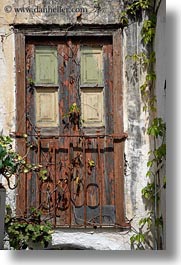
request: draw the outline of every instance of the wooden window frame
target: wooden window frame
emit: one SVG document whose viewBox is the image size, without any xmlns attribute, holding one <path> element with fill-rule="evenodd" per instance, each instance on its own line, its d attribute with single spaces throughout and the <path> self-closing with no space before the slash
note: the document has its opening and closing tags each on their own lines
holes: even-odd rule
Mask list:
<svg viewBox="0 0 181 265">
<path fill-rule="evenodd" d="M 90 31 L 89 29 L 86 31 L 75 31 L 71 32 L 57 31 L 53 32 L 52 30 L 48 33 L 43 31 L 39 32 L 37 27 L 37 32 L 30 29 L 21 29 L 15 30 L 15 51 L 16 73 L 16 113 L 20 114 L 16 116 L 16 131 L 17 135 L 23 135 L 26 131 L 26 99 L 25 62 L 25 45 L 27 36 L 66 36 L 70 35 L 75 36 L 113 36 L 113 87 L 114 107 L 113 111 L 114 127 L 114 134 L 120 135 L 124 134 L 123 125 L 123 95 L 122 58 L 122 31 L 119 29 L 105 29 L 105 31 L 99 29 Z M 124 200 L 124 140 L 118 137 L 114 144 L 115 158 L 114 164 L 115 166 L 115 185 L 116 219 L 116 224 L 125 227 Z M 17 214 L 22 215 L 27 213 L 27 199 L 26 194 L 27 184 L 27 180 L 26 176 L 20 176 L 20 178 L 16 200 L 16 204 Z M 17 151 L 21 154 L 25 154 L 26 150 L 26 144 L 25 139 L 19 138 L 16 143 Z"/>
</svg>

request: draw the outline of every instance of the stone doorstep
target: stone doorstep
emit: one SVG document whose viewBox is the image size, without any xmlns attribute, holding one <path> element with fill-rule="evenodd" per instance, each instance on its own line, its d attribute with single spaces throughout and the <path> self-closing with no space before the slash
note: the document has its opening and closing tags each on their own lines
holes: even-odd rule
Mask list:
<svg viewBox="0 0 181 265">
<path fill-rule="evenodd" d="M 86 232 L 84 231 L 62 231 L 58 231 L 56 230 L 54 234 L 52 236 L 52 245 L 48 249 L 52 250 L 56 250 L 60 249 L 65 250 L 71 250 L 69 249 L 76 250 L 130 250 L 129 238 L 129 234 L 125 234 L 125 232 L 104 232 L 91 230 Z"/>
</svg>

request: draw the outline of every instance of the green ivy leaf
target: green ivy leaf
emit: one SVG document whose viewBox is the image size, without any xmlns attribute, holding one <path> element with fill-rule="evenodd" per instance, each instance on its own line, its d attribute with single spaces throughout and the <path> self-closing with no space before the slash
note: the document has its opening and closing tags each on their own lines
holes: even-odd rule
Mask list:
<svg viewBox="0 0 181 265">
<path fill-rule="evenodd" d="M 1 159 L 0 161 L 0 169 L 4 168 L 3 167 L 3 163 Z"/>
<path fill-rule="evenodd" d="M 46 169 L 42 169 L 41 171 L 40 169 L 39 176 L 40 180 L 45 181 L 46 181 L 48 177 L 47 174 L 48 173 Z"/>
<path fill-rule="evenodd" d="M 151 170 L 150 172 L 149 170 L 146 174 L 147 177 L 150 177 L 152 174 Z"/>
<path fill-rule="evenodd" d="M 147 167 L 152 167 L 153 163 L 152 159 L 151 161 L 148 161 L 147 163 Z"/>
<path fill-rule="evenodd" d="M 22 171 L 26 174 L 27 173 L 29 173 L 29 169 L 27 168 L 26 168 Z"/>
<path fill-rule="evenodd" d="M 163 187 L 165 190 L 166 186 L 166 181 L 167 183 L 166 178 L 166 176 L 164 176 L 163 181 Z"/>
</svg>

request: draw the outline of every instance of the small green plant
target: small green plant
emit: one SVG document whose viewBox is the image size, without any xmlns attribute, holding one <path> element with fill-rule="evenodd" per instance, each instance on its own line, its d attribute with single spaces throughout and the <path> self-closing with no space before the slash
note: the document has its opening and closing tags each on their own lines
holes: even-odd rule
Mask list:
<svg viewBox="0 0 181 265">
<path fill-rule="evenodd" d="M 88 171 L 88 175 L 91 175 L 93 170 L 94 169 L 96 165 L 94 160 L 90 159 L 92 160 L 88 159 L 87 163 Z"/>
<path fill-rule="evenodd" d="M 37 172 L 41 180 L 45 180 L 47 172 L 46 169 L 42 169 L 42 165 L 38 165 L 32 164 L 26 162 L 26 158 L 27 154 L 23 157 L 16 152 L 14 151 L 12 138 L 8 136 L 2 136 L 1 134 L 0 139 L 0 174 L 6 178 L 8 186 L 11 189 L 15 189 L 17 186 L 19 181 L 19 177 L 22 173 Z M 11 185 L 11 181 L 10 181 L 12 177 L 16 177 L 16 182 L 12 187 Z M 28 136 L 25 133 L 23 136 L 26 142 Z"/>
<path fill-rule="evenodd" d="M 27 248 L 30 241 L 34 243 L 38 242 L 43 246 L 41 247 L 46 247 L 48 243 L 51 239 L 51 225 L 45 221 L 46 222 L 41 222 L 41 215 L 39 211 L 35 211 L 35 209 L 32 209 L 28 217 L 26 216 L 22 217 L 12 216 L 12 212 L 10 208 L 11 207 L 7 207 L 7 213 L 5 223 L 6 231 L 9 237 L 10 246 L 16 249 L 23 249 Z M 47 177 L 47 170 L 43 169 L 42 165 L 30 164 L 26 162 L 26 158 L 28 153 L 23 157 L 13 150 L 13 141 L 11 137 L 7 136 L 0 135 L 0 174 L 7 180 L 7 184 L 10 189 L 14 189 L 18 186 L 19 182 L 19 178 L 21 174 L 26 174 L 30 172 L 36 172 L 39 178 L 41 182 L 46 181 Z M 28 137 L 26 134 L 22 135 L 26 143 Z M 12 185 L 11 179 L 15 177 L 16 182 Z M 28 147 L 31 148 L 31 145 Z"/>
<path fill-rule="evenodd" d="M 155 34 L 156 22 L 156 16 L 154 15 L 152 15 L 150 19 L 144 21 L 141 33 L 142 39 L 144 44 L 146 45 L 152 42 L 154 38 Z"/>
<path fill-rule="evenodd" d="M 145 112 L 148 111 L 152 112 L 156 112 L 155 104 L 156 102 L 156 98 L 152 93 L 152 89 L 154 82 L 156 79 L 156 75 L 154 71 L 152 65 L 156 62 L 155 53 L 154 51 L 148 55 L 144 52 L 137 54 L 128 55 L 127 54 L 126 59 L 131 59 L 137 66 L 139 65 L 142 70 L 147 72 L 144 83 L 140 86 L 140 90 L 142 98 L 143 103 L 144 103 L 143 107 L 143 111 Z"/>
<path fill-rule="evenodd" d="M 135 0 L 137 1 L 133 1 L 131 4 L 126 1 L 125 1 L 124 5 L 124 9 L 120 14 L 120 21 L 123 27 L 128 26 L 129 20 L 135 20 L 140 18 L 143 11 L 148 11 L 152 9 L 152 1 L 148 0 Z"/>
<path fill-rule="evenodd" d="M 151 238 L 151 234 L 150 231 L 152 231 L 153 227 L 153 213 L 151 212 L 149 212 L 147 217 L 143 218 L 142 217 L 139 221 L 139 230 L 137 231 L 136 229 L 132 228 L 134 234 L 130 237 L 131 249 L 137 250 L 152 249 L 153 249 L 153 247 L 150 243 L 149 239 Z"/>
<path fill-rule="evenodd" d="M 101 7 L 100 8 L 101 0 L 93 0 L 94 8 L 97 8 L 99 11 Z"/>
<path fill-rule="evenodd" d="M 163 121 L 162 118 L 155 118 L 152 122 L 150 126 L 147 131 L 148 135 L 152 136 L 154 139 L 154 143 L 158 138 L 161 142 L 160 145 L 159 145 L 148 153 L 150 157 L 149 161 L 147 162 L 147 166 L 149 169 L 146 175 L 150 180 L 145 188 L 142 189 L 142 194 L 145 199 L 150 200 L 159 200 L 159 196 L 158 195 L 161 189 L 166 187 L 166 179 L 167 178 L 163 177 L 162 182 L 162 186 L 159 185 L 161 179 L 157 180 L 157 174 L 163 163 L 165 162 L 166 158 L 166 145 L 165 141 L 166 133 L 166 125 Z"/>
<path fill-rule="evenodd" d="M 29 85 L 30 86 L 34 86 L 35 85 L 35 81 L 31 78 L 28 78 L 27 81 Z"/>
<path fill-rule="evenodd" d="M 76 105 L 78 104 L 74 103 L 69 107 L 69 112 L 67 113 L 63 116 L 63 120 L 62 121 L 65 126 L 65 128 L 69 128 L 69 124 L 71 124 L 73 127 L 74 132 L 77 128 L 79 129 L 81 122 L 84 122 L 82 121 L 81 120 L 80 108 Z M 65 121 L 65 118 L 68 118 L 68 122 Z"/>
<path fill-rule="evenodd" d="M 152 249 L 154 247 L 150 245 L 148 238 L 151 238 L 151 235 L 155 230 L 157 234 L 157 240 L 158 242 L 160 227 L 162 230 L 163 224 L 163 218 L 159 214 L 159 210 L 158 203 L 160 199 L 160 194 L 161 190 L 166 188 L 166 177 L 162 176 L 162 179 L 160 179 L 160 175 L 158 173 L 160 168 L 164 162 L 166 158 L 166 146 L 165 142 L 166 132 L 166 125 L 161 118 L 154 118 L 147 131 L 148 135 L 154 138 L 154 141 L 158 140 L 160 141 L 160 145 L 147 153 L 151 157 L 147 163 L 148 170 L 146 175 L 148 178 L 148 182 L 146 186 L 142 190 L 142 195 L 145 200 L 149 203 L 151 203 L 152 211 L 149 212 L 147 217 L 143 218 L 139 221 L 139 232 L 134 229 L 134 235 L 130 239 L 132 249 L 144 249 L 148 248 Z M 153 210 L 156 204 L 157 211 Z M 155 236 L 156 238 L 156 233 Z"/>
<path fill-rule="evenodd" d="M 130 238 L 131 246 L 132 249 L 137 249 L 142 250 L 140 249 L 145 249 L 145 235 L 142 233 L 137 233 L 135 234 Z"/>
<path fill-rule="evenodd" d="M 95 167 L 95 161 L 93 160 L 89 160 L 88 158 L 88 166 L 91 170 L 92 169 Z"/>
<path fill-rule="evenodd" d="M 7 206 L 7 210 L 6 208 L 7 213 L 5 219 L 5 227 L 7 234 L 9 238 L 9 242 L 11 247 L 16 250 L 20 250 L 30 248 L 33 242 L 34 243 L 39 243 L 42 248 L 47 248 L 50 242 L 51 242 L 53 230 L 52 229 L 52 225 L 49 223 L 45 221 L 41 221 L 41 213 L 40 211 L 33 208 L 31 209 L 30 214 L 26 217 L 22 217 L 12 216 L 12 212 L 10 206 Z"/>
<path fill-rule="evenodd" d="M 29 92 L 33 94 L 35 85 L 35 82 L 32 78 L 28 78 L 27 80 L 27 84 L 29 91 Z"/>
<path fill-rule="evenodd" d="M 160 136 L 161 138 L 162 136 L 164 141 L 165 140 L 166 132 L 166 124 L 164 123 L 162 118 L 155 118 L 152 122 L 150 126 L 147 131 L 148 133 L 148 135 L 153 136 L 157 138 Z"/>
</svg>

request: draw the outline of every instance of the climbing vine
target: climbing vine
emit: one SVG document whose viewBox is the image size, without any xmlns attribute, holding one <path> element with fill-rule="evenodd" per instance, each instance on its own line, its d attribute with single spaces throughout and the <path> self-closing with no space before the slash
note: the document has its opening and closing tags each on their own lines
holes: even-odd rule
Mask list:
<svg viewBox="0 0 181 265">
<path fill-rule="evenodd" d="M 148 135 L 152 138 L 154 144 L 154 148 L 149 153 L 150 158 L 147 164 L 148 170 L 146 176 L 148 178 L 148 182 L 146 186 L 142 190 L 142 195 L 148 206 L 150 210 L 145 218 L 140 219 L 139 224 L 139 231 L 136 231 L 133 227 L 133 231 L 136 233 L 130 238 L 131 242 L 132 248 L 144 249 L 148 247 L 152 249 L 152 248 L 161 249 L 162 245 L 160 238 L 160 234 L 163 228 L 163 218 L 160 212 L 159 206 L 161 190 L 166 188 L 166 176 L 161 176 L 160 171 L 164 165 L 166 157 L 166 145 L 165 141 L 166 133 L 166 128 L 165 124 L 161 118 L 155 118 L 152 122 L 147 131 Z M 153 244 L 150 244 L 149 240 L 151 240 Z M 155 143 L 159 140 L 160 144 Z M 153 236 L 149 233 L 151 232 Z"/>
<path fill-rule="evenodd" d="M 24 173 L 26 174 L 30 172 L 34 172 L 38 173 L 39 178 L 43 180 L 43 179 L 47 179 L 46 178 L 47 171 L 39 163 L 38 165 L 29 163 L 26 162 L 26 159 L 30 150 L 35 147 L 32 144 L 27 141 L 27 135 L 23 133 L 22 138 L 24 138 L 25 139 L 27 147 L 27 152 L 24 156 L 20 156 L 13 148 L 13 141 L 11 137 L 7 136 L 0 135 L 0 174 L 5 178 L 7 182 L 8 188 L 12 190 L 16 188 L 17 187 L 19 183 L 20 175 Z M 11 182 L 12 178 L 15 178 L 16 182 L 13 186 L 12 186 Z"/>
<path fill-rule="evenodd" d="M 81 121 L 82 123 L 83 121 L 82 122 L 81 117 L 80 108 L 76 105 L 78 104 L 74 103 L 69 107 L 69 112 L 63 115 L 63 119 L 62 122 L 64 125 L 64 129 L 70 127 L 70 125 L 72 126 L 74 131 L 75 131 L 80 128 Z M 66 121 L 66 118 L 68 118 L 68 121 Z"/>
<path fill-rule="evenodd" d="M 137 231 L 133 226 L 132 229 L 133 235 L 131 236 L 130 241 L 132 249 L 162 249 L 162 243 L 160 239 L 160 234 L 163 228 L 163 219 L 159 207 L 160 196 L 162 189 L 166 189 L 166 177 L 161 175 L 160 171 L 164 165 L 166 157 L 166 145 L 165 141 L 166 135 L 166 126 L 162 118 L 156 116 L 156 98 L 153 92 L 154 84 L 156 78 L 156 74 L 154 70 L 154 64 L 156 60 L 155 56 L 155 52 L 153 49 L 153 43 L 155 35 L 157 10 L 155 8 L 155 1 L 143 0 L 139 0 L 135 1 L 124 1 L 124 9 L 121 13 L 120 18 L 123 28 L 127 26 L 132 22 L 142 21 L 143 16 L 148 17 L 143 21 L 141 35 L 143 45 L 147 48 L 147 53 L 144 51 L 138 54 L 127 55 L 125 59 L 131 59 L 134 63 L 138 64 L 143 71 L 146 71 L 145 81 L 140 85 L 140 91 L 143 102 L 143 111 L 149 113 L 150 124 L 147 130 L 147 133 L 150 137 L 154 147 L 148 152 L 149 160 L 147 163 L 148 170 L 146 176 L 148 179 L 148 183 L 142 190 L 142 196 L 149 208 L 148 215 L 139 221 L 139 228 Z"/>
<path fill-rule="evenodd" d="M 34 209 L 31 210 L 28 216 L 14 216 L 10 207 L 7 207 L 6 211 L 5 226 L 6 232 L 8 236 L 9 240 L 10 246 L 17 250 L 22 249 L 26 249 L 29 245 L 30 241 L 34 242 L 32 243 L 39 242 L 42 247 L 47 247 L 49 242 L 51 241 L 52 225 L 46 221 L 42 221 L 40 210 Z M 8 188 L 12 190 L 16 189 L 20 182 L 20 178 L 21 174 L 26 174 L 30 172 L 34 172 L 38 175 L 39 179 L 43 182 L 47 179 L 47 170 L 43 168 L 43 166 L 39 164 L 35 164 L 27 163 L 26 161 L 29 151 L 34 146 L 27 141 L 27 135 L 23 133 L 22 137 L 25 141 L 27 146 L 27 153 L 23 157 L 18 154 L 13 148 L 13 141 L 11 137 L 7 136 L 0 135 L 0 174 L 6 179 Z M 13 182 L 15 178 L 15 183 Z"/>
</svg>

